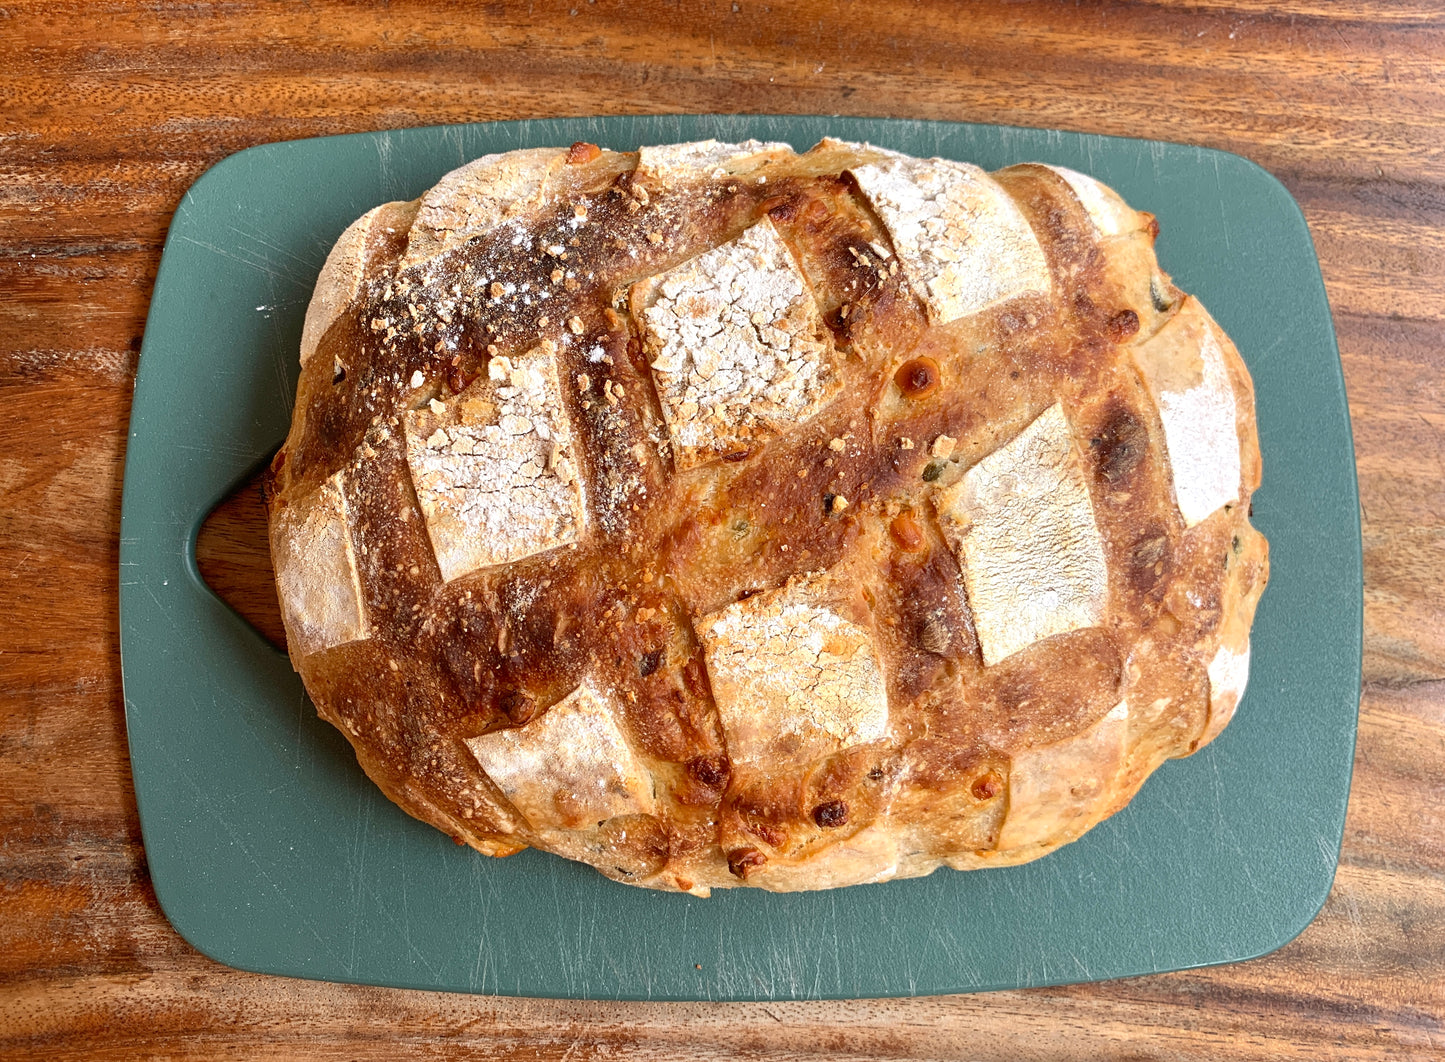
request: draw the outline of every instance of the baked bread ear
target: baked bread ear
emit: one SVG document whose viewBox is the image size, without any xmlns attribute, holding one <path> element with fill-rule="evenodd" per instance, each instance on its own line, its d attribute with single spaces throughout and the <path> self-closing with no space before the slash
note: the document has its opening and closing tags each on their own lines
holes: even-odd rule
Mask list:
<svg viewBox="0 0 1445 1062">
<path fill-rule="evenodd" d="M 1250 622 L 1267 577 L 1267 545 L 1247 520 L 1261 472 L 1250 379 L 1228 336 L 1157 268 L 1156 222 L 1086 175 L 1032 163 L 999 171 L 828 140 L 800 156 L 783 144 L 682 144 L 619 154 L 584 144 L 487 156 L 451 173 L 417 202 L 379 205 L 343 233 L 323 268 L 306 320 L 294 424 L 268 478 L 272 546 L 291 657 L 321 715 L 348 735 L 366 772 L 405 810 L 492 856 L 540 846 L 633 884 L 705 894 L 713 886 L 813 889 L 1033 860 L 1122 808 L 1157 765 L 1215 738 L 1235 709 L 1247 678 Z"/>
</svg>

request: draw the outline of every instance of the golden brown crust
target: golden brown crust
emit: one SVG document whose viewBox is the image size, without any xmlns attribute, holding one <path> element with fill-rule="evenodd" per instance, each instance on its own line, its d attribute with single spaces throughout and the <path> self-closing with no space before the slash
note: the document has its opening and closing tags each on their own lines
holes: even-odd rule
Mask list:
<svg viewBox="0 0 1445 1062">
<path fill-rule="evenodd" d="M 1151 247 L 1158 226 L 1086 175 L 1031 164 L 998 173 L 828 140 L 803 156 L 782 145 L 675 145 L 624 155 L 582 145 L 488 157 L 450 175 L 417 203 L 384 205 L 347 230 L 324 271 L 308 318 L 295 420 L 271 474 L 272 537 L 293 659 L 322 715 L 348 734 L 366 771 L 403 808 L 491 855 L 533 845 L 588 862 L 623 882 L 703 893 L 712 887 L 819 888 L 1038 858 L 1122 807 L 1157 765 L 1212 740 L 1234 712 L 1248 672 L 1248 629 L 1267 575 L 1267 546 L 1246 518 L 1260 468 L 1248 372 L 1219 327 L 1160 273 Z"/>
</svg>

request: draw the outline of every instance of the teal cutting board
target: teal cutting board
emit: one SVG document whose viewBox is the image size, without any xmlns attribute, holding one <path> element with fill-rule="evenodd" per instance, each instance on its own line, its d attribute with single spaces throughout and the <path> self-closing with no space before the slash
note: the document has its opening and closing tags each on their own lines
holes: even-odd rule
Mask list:
<svg viewBox="0 0 1445 1062">
<path fill-rule="evenodd" d="M 1281 947 L 1314 917 L 1330 889 L 1342 836 L 1359 702 L 1362 619 L 1361 547 L 1354 459 L 1340 363 L 1317 260 L 1300 209 L 1274 177 L 1237 155 L 1156 142 L 963 124 L 800 117 L 649 117 L 510 122 L 384 132 L 260 146 L 224 159 L 188 190 L 173 219 L 150 307 L 136 387 L 125 477 L 120 571 L 122 652 L 128 735 L 147 858 L 160 904 L 179 933 L 208 956 L 243 969 L 352 982 L 548 997 L 711 1000 L 832 998 L 928 994 L 1094 980 L 1245 959 Z M 317 718 L 287 660 L 209 591 L 197 573 L 193 543 L 203 517 L 282 441 L 291 417 L 303 312 L 324 256 L 345 226 L 375 203 L 416 197 L 445 172 L 485 152 L 589 140 L 616 149 L 709 137 L 787 140 L 802 150 L 826 134 L 993 167 L 1035 159 L 1091 172 L 1161 220 L 1160 259 L 1182 288 L 1199 296 L 1236 342 L 1255 379 L 1265 475 L 1254 518 L 1271 543 L 1272 579 L 1258 611 L 1250 688 L 1232 725 L 1199 755 L 1163 767 L 1128 808 L 1067 848 L 1030 865 L 788 896 L 736 889 L 704 900 L 616 885 L 583 866 L 531 851 L 502 861 L 482 857 L 401 813 L 366 780 L 342 736 Z"/>
</svg>

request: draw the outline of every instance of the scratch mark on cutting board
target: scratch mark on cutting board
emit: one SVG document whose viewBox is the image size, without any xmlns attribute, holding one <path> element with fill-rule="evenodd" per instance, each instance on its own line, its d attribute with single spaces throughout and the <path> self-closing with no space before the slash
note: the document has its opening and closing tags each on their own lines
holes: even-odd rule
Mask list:
<svg viewBox="0 0 1445 1062">
<path fill-rule="evenodd" d="M 254 869 L 270 888 L 297 917 L 326 953 L 339 961 L 340 957 L 331 945 L 293 900 L 288 892 L 268 872 L 266 867 L 245 842 L 231 823 L 217 811 L 200 787 L 184 770 L 179 775 L 180 780 L 192 790 L 195 807 L 202 808 L 207 816 L 216 822 L 232 843 L 246 858 Z"/>
<path fill-rule="evenodd" d="M 178 626 L 170 610 L 163 606 L 149 582 L 140 582 L 139 584 L 146 593 L 151 599 L 160 613 L 164 615 L 173 630 L 179 630 Z"/>
<path fill-rule="evenodd" d="M 349 976 L 354 972 L 358 939 L 362 920 L 362 905 L 364 897 L 364 872 L 371 822 L 371 804 L 368 790 L 358 786 L 356 791 L 357 799 L 355 812 L 351 818 L 354 824 L 351 866 L 352 899 L 351 936 L 346 969 Z"/>
<path fill-rule="evenodd" d="M 302 765 L 302 744 L 306 732 L 307 718 L 307 699 L 304 688 L 298 692 L 297 703 L 296 726 L 293 741 L 295 755 L 293 770 L 300 772 Z"/>
<path fill-rule="evenodd" d="M 1226 251 L 1231 248 L 1228 219 L 1224 198 L 1222 194 L 1222 179 L 1219 167 L 1219 156 L 1216 152 L 1212 157 L 1216 189 L 1221 193 L 1218 198 L 1220 217 L 1220 228 L 1226 244 Z"/>
<path fill-rule="evenodd" d="M 299 350 L 295 345 L 294 337 L 282 337 L 278 323 L 273 316 L 271 320 L 272 342 L 271 349 L 277 389 L 282 399 L 282 408 L 290 408 L 294 405 L 295 399 L 291 367 L 299 357 Z M 275 297 L 274 284 L 272 284 L 272 297 Z"/>
<path fill-rule="evenodd" d="M 311 286 L 314 285 L 314 276 L 308 281 L 306 277 L 316 273 L 318 269 L 317 264 L 309 259 L 293 252 L 282 245 L 266 239 L 261 233 L 237 226 L 232 224 L 229 229 L 244 240 L 248 240 L 270 251 L 290 259 L 301 267 L 302 276 L 288 278 L 298 285 L 306 285 L 308 298 Z"/>
<path fill-rule="evenodd" d="M 829 893 L 831 938 L 834 973 L 834 983 L 840 985 L 842 981 L 841 970 L 841 963 L 836 890 L 830 890 Z"/>
<path fill-rule="evenodd" d="M 469 988 L 473 991 L 485 991 L 487 984 L 495 975 L 494 955 L 490 943 L 489 929 L 492 901 L 491 891 L 486 887 L 486 877 L 479 859 L 473 858 L 470 862 L 470 876 L 477 905 L 480 909 L 479 916 L 476 920 L 478 927 L 477 953 L 469 979 Z"/>
<path fill-rule="evenodd" d="M 267 274 L 273 277 L 281 277 L 281 273 L 273 267 L 268 259 L 262 258 L 249 257 L 183 234 L 180 239 L 199 247 L 219 256 L 239 263 L 247 267 Z"/>
</svg>

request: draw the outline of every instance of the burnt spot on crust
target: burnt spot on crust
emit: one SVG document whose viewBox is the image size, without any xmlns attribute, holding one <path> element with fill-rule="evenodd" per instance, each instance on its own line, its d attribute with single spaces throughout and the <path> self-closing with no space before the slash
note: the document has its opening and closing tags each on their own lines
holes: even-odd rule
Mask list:
<svg viewBox="0 0 1445 1062">
<path fill-rule="evenodd" d="M 1100 428 L 1089 440 L 1089 446 L 1095 457 L 1095 467 L 1099 476 L 1112 487 L 1127 478 L 1142 461 L 1148 449 L 1149 439 L 1147 428 L 1126 405 L 1114 405 L 1108 411 Z"/>
<path fill-rule="evenodd" d="M 499 700 L 499 706 L 510 722 L 516 725 L 522 725 L 531 720 L 537 711 L 537 702 L 527 691 L 513 689 L 502 691 Z"/>
<path fill-rule="evenodd" d="M 698 756 L 688 762 L 687 767 L 688 775 L 700 784 L 712 790 L 719 791 L 725 789 L 730 775 L 730 766 L 726 757 L 721 755 Z"/>
<path fill-rule="evenodd" d="M 1106 330 L 1111 339 L 1117 343 L 1123 343 L 1138 333 L 1140 324 L 1137 312 L 1131 309 L 1125 309 L 1113 315 L 1109 319 L 1106 326 Z"/>
<path fill-rule="evenodd" d="M 841 800 L 834 800 L 820 804 L 813 808 L 811 815 L 814 821 L 820 828 L 831 829 L 843 826 L 848 822 L 849 810 L 847 803 Z"/>
<path fill-rule="evenodd" d="M 732 774 L 731 765 L 726 754 L 722 752 L 712 752 L 695 756 L 683 765 L 674 789 L 674 797 L 682 809 L 700 809 L 708 817 L 707 832 L 707 843 L 711 843 L 716 831 L 710 820 L 728 787 Z"/>
<path fill-rule="evenodd" d="M 750 873 L 767 863 L 767 857 L 759 849 L 752 847 L 743 847 L 731 850 L 727 854 L 727 861 L 729 872 L 733 875 L 746 881 Z"/>
<path fill-rule="evenodd" d="M 768 215 L 776 222 L 787 223 L 794 222 L 805 208 L 818 201 L 810 198 L 805 190 L 799 187 L 794 187 L 785 194 L 770 196 L 757 205 L 759 213 Z"/>
<path fill-rule="evenodd" d="M 910 398 L 918 398 L 930 393 L 940 384 L 940 372 L 937 362 L 927 357 L 917 357 L 905 362 L 898 370 L 894 377 L 894 381 L 904 396 Z"/>
<path fill-rule="evenodd" d="M 1150 279 L 1150 291 L 1151 303 L 1156 312 L 1162 313 L 1171 309 L 1174 301 L 1165 282 L 1156 275 Z"/>
<path fill-rule="evenodd" d="M 918 644 L 924 651 L 937 655 L 946 653 L 952 641 L 952 635 L 943 619 L 943 609 L 938 609 L 924 617 L 918 627 Z"/>
</svg>

